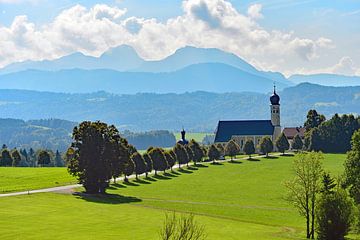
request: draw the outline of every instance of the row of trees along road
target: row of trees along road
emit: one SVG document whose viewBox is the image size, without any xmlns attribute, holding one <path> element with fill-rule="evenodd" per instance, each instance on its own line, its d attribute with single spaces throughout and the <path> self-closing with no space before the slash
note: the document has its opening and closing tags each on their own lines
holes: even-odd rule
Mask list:
<svg viewBox="0 0 360 240">
<path fill-rule="evenodd" d="M 116 180 L 119 176 L 123 175 L 126 182 L 129 176 L 135 173 L 137 177 L 145 173 L 147 177 L 149 173 L 154 170 L 156 175 L 160 171 L 172 170 L 173 166 L 178 163 L 180 168 L 182 163 L 188 165 L 191 160 L 195 165 L 202 160 L 206 152 L 196 141 L 192 140 L 189 144 L 185 146 L 178 144 L 171 150 L 165 150 L 161 148 L 151 147 L 142 155 L 131 145 L 127 141 L 126 139 L 121 137 L 118 131 L 114 125 L 109 126 L 105 123 L 99 122 L 89 122 L 87 121 L 74 128 L 73 135 L 73 143 L 67 152 L 68 164 L 68 170 L 71 175 L 75 176 L 84 187 L 87 193 L 105 193 L 106 189 L 109 185 L 110 179 Z"/>
<path fill-rule="evenodd" d="M 16 150 L 16 148 L 12 150 L 8 149 L 6 145 L 3 145 L 0 156 L 0 167 L 36 167 L 40 166 L 40 167 L 44 166 L 51 167 L 61 167 L 65 166 L 65 162 L 63 157 L 58 150 L 55 154 L 50 150 L 46 150 L 40 149 L 35 152 L 31 147 L 29 151 L 25 149 Z"/>
<path fill-rule="evenodd" d="M 360 130 L 358 130 L 352 135 L 351 146 L 351 151 L 348 152 L 345 164 L 345 171 L 343 177 L 334 180 L 330 174 L 325 172 L 322 167 L 323 155 L 319 152 L 302 153 L 297 155 L 294 164 L 294 168 L 295 176 L 293 180 L 285 182 L 289 194 L 287 199 L 298 209 L 300 214 L 306 219 L 306 237 L 314 239 L 317 232 L 317 239 L 324 240 L 332 239 L 341 240 L 348 234 L 352 227 L 360 232 L 360 140 Z"/>
<path fill-rule="evenodd" d="M 209 153 L 209 158 L 213 161 L 221 156 L 229 156 L 232 162 L 235 156 L 241 153 L 241 148 L 237 142 L 233 138 L 229 142 L 224 145 L 222 144 L 214 144 L 210 146 Z M 286 136 L 282 133 L 275 141 L 275 146 L 270 137 L 263 137 L 260 141 L 258 146 L 257 146 L 261 153 L 267 155 L 273 151 L 274 151 L 274 147 L 280 152 L 284 154 L 288 150 L 290 149 L 290 145 L 288 140 Z M 243 152 L 251 158 L 251 157 L 256 151 L 254 142 L 250 139 L 246 140 L 243 148 Z M 293 142 L 291 147 L 294 150 L 301 150 L 303 147 L 303 143 L 301 137 L 298 135 L 296 135 Z"/>
</svg>

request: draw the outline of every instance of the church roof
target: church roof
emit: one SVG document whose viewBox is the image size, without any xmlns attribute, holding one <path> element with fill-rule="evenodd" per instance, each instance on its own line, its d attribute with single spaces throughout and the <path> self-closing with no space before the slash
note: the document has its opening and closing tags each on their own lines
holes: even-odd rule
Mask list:
<svg viewBox="0 0 360 240">
<path fill-rule="evenodd" d="M 283 132 L 288 139 L 293 139 L 297 134 L 302 138 L 304 138 L 305 132 L 305 128 L 301 127 L 292 127 L 290 128 L 284 128 Z"/>
<path fill-rule="evenodd" d="M 273 135 L 274 131 L 274 127 L 271 122 L 271 120 L 247 120 L 241 121 L 219 121 L 218 126 L 216 131 L 215 142 L 228 142 L 232 136 L 236 135 L 243 136 L 252 136 L 256 135 L 258 136 L 269 135 Z"/>
</svg>

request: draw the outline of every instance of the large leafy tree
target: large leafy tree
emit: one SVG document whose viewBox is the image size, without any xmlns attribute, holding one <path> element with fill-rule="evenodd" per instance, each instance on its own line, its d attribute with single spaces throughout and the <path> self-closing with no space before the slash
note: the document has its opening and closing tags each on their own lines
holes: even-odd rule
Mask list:
<svg viewBox="0 0 360 240">
<path fill-rule="evenodd" d="M 306 120 L 304 124 L 304 128 L 305 126 L 306 130 L 309 130 L 313 128 L 317 127 L 326 120 L 325 116 L 321 114 L 320 114 L 315 110 L 309 110 L 308 114 L 307 115 Z"/>
<path fill-rule="evenodd" d="M 146 163 L 142 155 L 137 152 L 131 156 L 131 158 L 135 165 L 135 169 L 136 179 L 138 179 L 138 175 L 140 175 L 146 172 Z"/>
<path fill-rule="evenodd" d="M 334 180 L 330 176 L 328 173 L 323 176 L 323 183 L 322 192 L 317 202 L 316 213 L 316 220 L 317 226 L 316 230 L 317 234 L 317 238 L 320 240 L 329 240 L 333 239 L 335 240 L 344 239 L 350 230 L 353 218 L 353 206 L 352 202 L 349 198 L 345 190 L 338 188 L 334 189 L 336 185 Z"/>
<path fill-rule="evenodd" d="M 231 157 L 231 161 L 233 161 L 233 157 L 234 157 L 238 154 L 240 153 L 240 147 L 236 142 L 234 139 L 231 139 L 226 145 L 225 147 L 225 151 L 226 155 L 227 155 Z"/>
<path fill-rule="evenodd" d="M 252 140 L 248 139 L 245 143 L 243 150 L 244 150 L 245 154 L 249 156 L 249 159 L 251 159 L 251 155 L 255 153 L 255 149 L 254 142 Z"/>
<path fill-rule="evenodd" d="M 21 156 L 18 150 L 16 149 L 14 149 L 11 154 L 13 160 L 12 165 L 12 166 L 16 167 L 20 165 L 21 160 Z"/>
<path fill-rule="evenodd" d="M 145 173 L 147 178 L 148 176 L 148 174 L 151 173 L 152 169 L 153 171 L 153 163 L 151 158 L 149 154 L 148 153 L 144 153 L 143 156 L 143 158 L 146 164 L 146 171 Z"/>
<path fill-rule="evenodd" d="M 267 157 L 269 156 L 267 155 L 273 151 L 273 146 L 274 148 L 272 140 L 271 141 L 270 137 L 263 137 L 260 141 L 259 146 L 261 153 L 266 154 L 266 158 Z"/>
<path fill-rule="evenodd" d="M 98 121 L 94 122 L 85 121 L 73 129 L 73 141 L 72 146 L 74 153 L 68 164 L 68 170 L 71 175 L 75 176 L 84 187 L 87 193 L 105 193 L 107 187 L 108 187 L 110 179 L 115 175 L 113 169 L 115 165 L 122 166 L 125 164 L 124 159 L 128 159 L 128 151 L 120 151 L 119 148 L 121 146 L 121 139 L 118 130 L 113 126 L 109 126 L 106 124 Z M 120 153 L 127 155 L 122 157 Z"/>
<path fill-rule="evenodd" d="M 4 149 L 4 145 L 3 148 L 1 152 L 0 166 L 6 166 L 4 167 L 12 166 L 12 164 L 13 160 L 9 151 L 6 147 L 6 145 Z"/>
<path fill-rule="evenodd" d="M 134 161 L 130 158 L 129 160 L 125 162 L 124 167 L 124 171 L 123 169 L 124 175 L 124 182 L 129 182 L 128 177 L 132 175 L 134 173 L 135 169 L 135 165 Z"/>
<path fill-rule="evenodd" d="M 288 189 L 288 200 L 297 208 L 299 212 L 306 220 L 306 237 L 314 239 L 315 231 L 315 220 L 316 198 L 318 194 L 321 190 L 321 178 L 323 171 L 321 163 L 323 159 L 323 155 L 320 153 L 310 152 L 312 153 L 300 153 L 294 161 L 294 169 L 295 175 L 294 179 L 289 181 L 285 182 L 285 185 Z"/>
<path fill-rule="evenodd" d="M 211 162 L 212 160 L 214 164 L 215 162 L 215 160 L 219 159 L 220 155 L 220 151 L 219 150 L 216 146 L 215 144 L 212 144 L 209 149 L 208 152 L 208 157 Z"/>
<path fill-rule="evenodd" d="M 347 159 L 345 163 L 345 182 L 348 187 L 349 187 L 350 194 L 353 198 L 357 204 L 360 204 L 360 130 L 359 130 L 354 133 L 351 143 L 352 145 L 351 151 L 349 151 L 347 155 Z"/>
<path fill-rule="evenodd" d="M 158 148 L 153 148 L 149 153 L 149 154 L 151 158 L 153 163 L 153 167 L 155 171 L 155 175 L 157 175 L 157 171 L 164 171 L 164 174 L 167 168 L 167 163 L 164 155 L 164 151 L 162 149 Z"/>
<path fill-rule="evenodd" d="M 51 157 L 48 151 L 42 150 L 38 153 L 38 157 L 37 162 L 39 166 L 49 165 L 51 162 Z"/>
<path fill-rule="evenodd" d="M 289 149 L 290 147 L 290 145 L 287 139 L 287 138 L 283 132 L 277 139 L 275 145 L 276 143 L 276 146 L 278 150 L 279 151 L 283 154 L 285 154 L 285 151 Z"/>
<path fill-rule="evenodd" d="M 336 113 L 332 118 L 328 120 L 323 122 L 318 127 L 312 128 L 305 133 L 305 145 L 306 149 L 312 151 L 312 150 L 317 151 L 337 153 L 345 153 L 351 149 L 351 138 L 353 134 L 356 130 L 360 129 L 360 117 L 355 118 L 352 114 L 348 115 L 345 114 L 340 116 Z"/>
<path fill-rule="evenodd" d="M 167 150 L 164 154 L 167 164 L 168 168 L 171 169 L 172 172 L 174 170 L 172 169 L 176 162 L 176 157 L 172 150 L 168 151 Z"/>
<path fill-rule="evenodd" d="M 203 150 L 198 142 L 197 142 L 193 139 L 192 139 L 189 144 L 189 146 L 191 149 L 193 153 L 193 160 L 196 167 L 197 162 L 201 162 L 204 156 L 204 154 Z"/>
<path fill-rule="evenodd" d="M 303 147 L 303 142 L 300 136 L 298 135 L 300 134 L 296 134 L 292 142 L 292 144 L 291 148 L 294 150 L 298 151 L 302 149 Z"/>
<path fill-rule="evenodd" d="M 188 156 L 186 164 L 187 164 L 188 167 L 191 160 L 192 162 L 194 158 L 194 153 L 189 145 L 187 144 L 188 145 L 184 145 L 184 147 L 186 151 Z"/>
<path fill-rule="evenodd" d="M 176 144 L 174 148 L 173 149 L 176 155 L 176 158 L 179 165 L 180 170 L 181 168 L 181 166 L 182 164 L 186 164 L 189 160 L 188 161 L 189 157 L 188 154 L 184 146 L 180 144 Z"/>
</svg>

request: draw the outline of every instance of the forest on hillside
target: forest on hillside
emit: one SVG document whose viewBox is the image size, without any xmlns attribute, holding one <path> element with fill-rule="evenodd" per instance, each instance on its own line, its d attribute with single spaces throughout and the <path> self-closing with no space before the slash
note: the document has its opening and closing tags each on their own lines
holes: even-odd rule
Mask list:
<svg viewBox="0 0 360 240">
<path fill-rule="evenodd" d="M 269 119 L 269 95 L 257 93 L 242 92 L 222 93 L 197 92 L 178 94 L 161 94 L 145 93 L 130 95 L 117 95 L 105 92 L 101 92 L 82 94 L 73 94 L 42 92 L 18 90 L 0 90 L 0 110 L 2 118 L 31 119 L 39 119 L 56 118 L 79 122 L 86 120 L 100 120 L 117 126 L 120 131 L 129 130 L 135 132 L 140 132 L 163 129 L 176 132 L 183 127 L 192 132 L 214 132 L 219 120 L 250 119 Z M 304 123 L 306 114 L 309 109 L 316 109 L 328 117 L 335 114 L 352 113 L 356 115 L 360 113 L 360 87 L 328 87 L 311 84 L 301 84 L 294 87 L 287 88 L 280 92 L 281 116 L 281 122 L 283 127 L 299 126 Z M 241 91 L 241 89 L 234 89 L 234 91 Z"/>
</svg>

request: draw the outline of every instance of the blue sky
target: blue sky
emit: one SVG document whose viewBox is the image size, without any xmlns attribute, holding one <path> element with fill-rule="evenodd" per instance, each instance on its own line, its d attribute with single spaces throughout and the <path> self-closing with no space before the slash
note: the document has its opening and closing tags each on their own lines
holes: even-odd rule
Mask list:
<svg viewBox="0 0 360 240">
<path fill-rule="evenodd" d="M 211 43 L 209 47 L 215 46 L 234 53 L 252 63 L 259 68 L 283 72 L 287 74 L 298 73 L 329 72 L 335 72 L 336 64 L 344 63 L 350 65 L 342 72 L 337 72 L 350 75 L 360 74 L 360 52 L 359 48 L 360 40 L 360 0 L 354 0 L 276 0 L 258 1 L 236 0 L 204 0 L 210 10 L 213 2 L 226 2 L 242 16 L 249 16 L 248 9 L 254 5 L 260 5 L 261 17 L 250 19 L 258 26 L 255 30 L 264 30 L 271 35 L 275 31 L 283 32 L 281 38 L 285 38 L 287 34 L 293 34 L 288 44 L 295 44 L 299 42 L 300 48 L 293 47 L 294 51 L 302 51 L 306 48 L 313 48 L 314 53 L 297 53 L 306 55 L 304 62 L 285 53 L 283 59 L 276 64 L 272 64 L 270 56 L 266 56 L 262 51 L 269 51 L 268 47 L 264 48 L 254 48 L 253 44 L 249 45 L 253 53 L 238 50 L 240 46 L 235 46 L 231 49 L 216 43 Z M 105 4 L 112 8 L 127 9 L 126 13 L 121 16 L 122 20 L 133 17 L 139 19 L 148 20 L 154 18 L 159 23 L 166 24 L 167 20 L 186 15 L 182 0 L 109 0 L 103 1 L 85 0 L 81 1 L 57 0 L 0 0 L 0 27 L 9 29 L 16 16 L 27 15 L 27 22 L 34 24 L 36 30 L 41 30 L 44 26 L 52 23 L 63 11 L 71 8 L 78 4 L 89 10 L 97 4 Z M 160 58 L 170 54 L 177 47 L 170 44 L 164 44 L 164 49 L 160 53 L 153 50 L 145 51 L 150 45 L 142 46 L 137 39 L 132 42 L 131 37 L 117 40 L 119 44 L 124 43 L 132 45 L 144 58 Z M 72 46 L 64 52 L 40 53 L 38 58 L 48 58 L 69 53 L 76 50 L 95 55 L 107 49 L 102 44 L 97 50 L 77 48 Z M 186 39 L 179 43 L 179 47 L 186 43 L 190 45 L 199 45 L 199 47 L 208 47 L 203 43 L 198 43 L 197 39 Z M 321 38 L 331 40 L 331 44 L 323 48 L 315 44 Z M 186 0 L 194 6 L 201 4 L 202 0 Z M 36 58 L 32 52 L 29 57 L 23 56 L 19 61 Z M 309 42 L 304 40 L 311 40 L 314 44 L 309 47 Z M 290 59 L 293 64 L 286 64 Z M 7 55 L 3 52 L 3 59 Z M 210 34 L 207 30 L 204 35 Z M 273 36 L 272 40 L 279 37 Z M 107 47 L 113 47 L 112 43 Z M 2 53 L 0 49 L 0 61 Z M 18 61 L 14 59 L 9 62 Z M 58 49 L 59 45 L 53 48 Z M 287 44 L 282 40 L 282 44 Z M 282 63 L 286 65 L 282 67 Z"/>
</svg>

